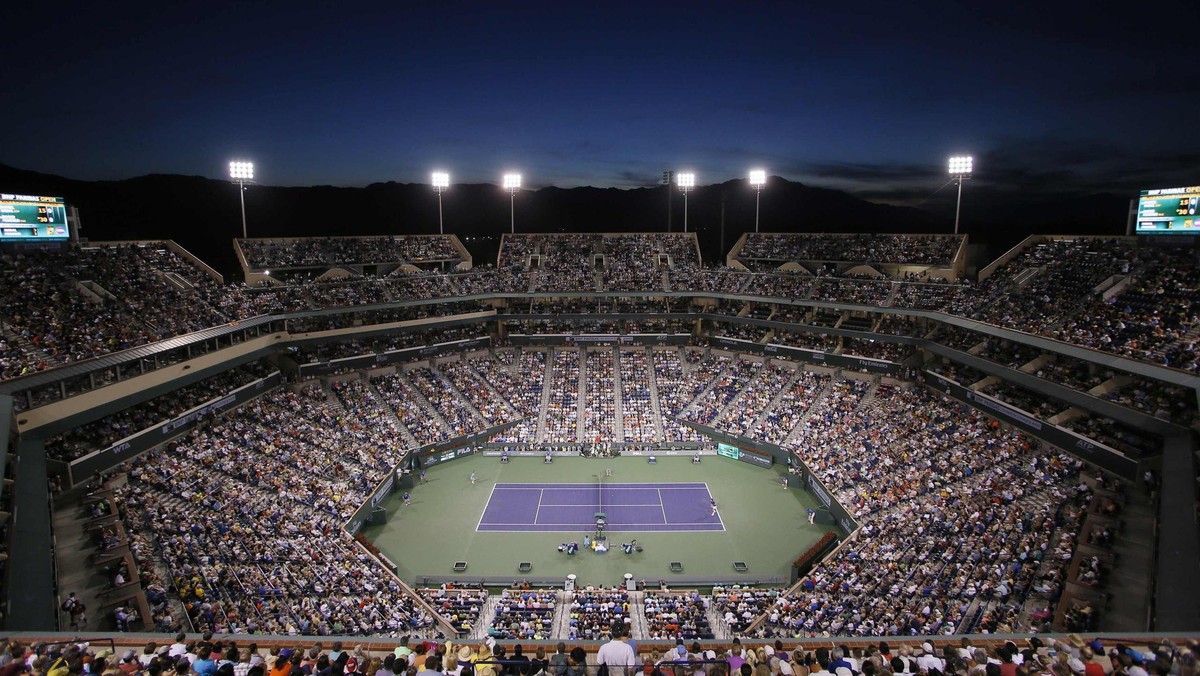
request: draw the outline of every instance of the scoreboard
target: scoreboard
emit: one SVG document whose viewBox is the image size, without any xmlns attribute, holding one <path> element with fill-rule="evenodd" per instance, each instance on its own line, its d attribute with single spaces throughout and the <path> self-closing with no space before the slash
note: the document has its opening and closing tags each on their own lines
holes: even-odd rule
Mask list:
<svg viewBox="0 0 1200 676">
<path fill-rule="evenodd" d="M 1138 199 L 1135 234 L 1172 235 L 1200 235 L 1200 186 L 1142 190 Z"/>
<path fill-rule="evenodd" d="M 70 238 L 67 219 L 67 208 L 64 198 L 0 193 L 0 242 L 66 241 Z"/>
</svg>

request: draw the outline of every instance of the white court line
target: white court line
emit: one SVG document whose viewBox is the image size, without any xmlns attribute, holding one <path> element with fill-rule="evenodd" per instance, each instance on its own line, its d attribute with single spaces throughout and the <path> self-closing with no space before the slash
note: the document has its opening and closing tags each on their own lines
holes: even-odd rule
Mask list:
<svg viewBox="0 0 1200 676">
<path fill-rule="evenodd" d="M 540 514 L 540 509 L 542 505 L 542 495 L 543 491 L 539 489 L 539 498 L 537 508 L 535 514 L 534 525 L 538 525 L 538 518 Z"/>
<path fill-rule="evenodd" d="M 667 516 L 665 512 L 665 505 L 662 499 L 661 492 L 658 492 L 659 501 L 659 505 L 662 512 L 663 521 L 663 525 L 668 525 L 668 521 Z"/>
<path fill-rule="evenodd" d="M 710 521 L 704 522 L 653 523 L 623 523 L 609 524 L 610 527 L 619 527 L 664 526 L 710 526 L 715 525 Z M 560 527 L 585 527 L 590 528 L 595 526 L 594 522 L 583 522 L 584 523 L 552 524 L 537 524 L 539 525 Z M 531 525 L 524 522 L 516 523 L 501 522 L 497 523 L 489 523 L 488 526 L 521 526 L 530 527 Z M 521 531 L 504 531 L 507 532 L 538 532 L 538 530 L 523 530 Z"/>
<path fill-rule="evenodd" d="M 703 488 L 707 488 L 707 484 L 703 482 L 642 482 L 644 483 L 614 484 L 605 484 L 605 488 L 620 490 L 651 490 L 658 486 L 657 490 L 699 490 Z M 576 483 L 517 484 L 496 484 L 500 490 L 534 490 L 541 486 L 546 486 L 546 490 L 589 488 L 595 488 L 595 483 L 588 484 Z"/>
<path fill-rule="evenodd" d="M 488 500 L 485 504 L 485 509 L 481 513 L 481 514 L 476 530 L 479 531 L 479 528 L 482 524 L 483 519 L 486 513 L 488 507 L 490 506 L 492 498 L 496 489 L 496 484 L 493 484 L 492 490 L 489 494 Z"/>
<path fill-rule="evenodd" d="M 656 507 L 661 506 L 661 501 L 660 503 L 648 504 L 627 504 L 623 503 L 614 505 L 610 504 L 608 508 L 633 507 Z M 555 507 L 591 507 L 591 503 L 577 504 L 564 504 L 542 503 L 542 506 Z"/>
<path fill-rule="evenodd" d="M 720 524 L 722 531 L 726 531 L 723 521 L 723 519 L 720 514 L 719 510 L 717 510 L 718 523 Z M 710 491 L 706 482 L 705 483 L 705 490 L 709 493 L 710 499 L 714 499 Z"/>
</svg>

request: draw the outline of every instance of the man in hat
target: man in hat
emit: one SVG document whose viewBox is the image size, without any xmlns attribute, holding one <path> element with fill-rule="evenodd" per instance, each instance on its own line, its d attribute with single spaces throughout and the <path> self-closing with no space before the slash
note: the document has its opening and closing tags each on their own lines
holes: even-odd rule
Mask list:
<svg viewBox="0 0 1200 676">
<path fill-rule="evenodd" d="M 945 669 L 945 662 L 937 656 L 935 649 L 931 643 L 927 641 L 922 644 L 922 653 L 917 659 L 917 665 L 918 669 L 928 671 L 932 669 L 936 669 L 944 673 Z"/>
<path fill-rule="evenodd" d="M 495 638 L 489 636 L 480 645 L 476 656 L 473 662 L 476 676 L 496 676 L 497 673 L 495 664 L 489 664 L 493 658 L 493 650 L 496 644 Z"/>
</svg>

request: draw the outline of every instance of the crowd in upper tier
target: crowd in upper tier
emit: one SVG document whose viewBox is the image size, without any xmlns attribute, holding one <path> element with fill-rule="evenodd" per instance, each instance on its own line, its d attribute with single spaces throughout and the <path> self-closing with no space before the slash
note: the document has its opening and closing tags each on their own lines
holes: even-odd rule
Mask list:
<svg viewBox="0 0 1200 676">
<path fill-rule="evenodd" d="M 778 270 L 761 262 L 790 260 L 873 261 L 910 267 L 943 265 L 958 252 L 961 239 L 950 236 L 863 235 L 752 235 L 737 255 L 756 263 L 758 271 L 702 268 L 694 235 L 662 234 L 507 235 L 503 241 L 498 268 L 483 266 L 470 271 L 394 268 L 383 277 L 367 277 L 347 268 L 346 276 L 260 285 L 224 284 L 174 244 L 153 242 L 5 252 L 0 262 L 0 378 L 15 377 L 180 334 L 263 315 L 336 307 L 355 307 L 430 299 L 455 299 L 470 295 L 540 291 L 626 291 L 632 294 L 656 290 L 762 295 L 788 300 L 936 310 L 1190 372 L 1200 369 L 1195 344 L 1200 315 L 1196 250 L 1153 247 L 1125 238 L 1047 238 L 1025 247 L 977 283 L 913 276 L 912 271 L 865 277 L 834 268 Z M 256 265 L 306 265 L 317 260 L 344 264 L 397 257 L 425 259 L 458 251 L 450 237 L 412 237 L 246 240 Z M 488 305 L 460 301 L 408 310 L 378 310 L 293 321 L 292 330 L 313 330 L 488 309 Z M 761 318 L 833 326 L 841 315 L 820 307 L 809 315 L 788 319 L 790 313 L 777 309 Z M 616 311 L 619 304 L 599 304 L 584 311 Z"/>
<path fill-rule="evenodd" d="M 783 233 L 756 233 L 748 235 L 745 245 L 735 253 L 740 260 L 751 262 L 768 262 L 776 265 L 789 261 L 820 261 L 919 266 L 948 266 L 965 239 L 956 235 L 851 234 Z"/>
<path fill-rule="evenodd" d="M 236 240 L 250 268 L 258 270 L 276 270 L 297 267 L 313 267 L 326 268 L 343 265 L 361 265 L 399 263 L 423 263 L 431 261 L 463 261 L 462 254 L 448 235 L 399 235 L 397 236 L 255 239 Z"/>
</svg>

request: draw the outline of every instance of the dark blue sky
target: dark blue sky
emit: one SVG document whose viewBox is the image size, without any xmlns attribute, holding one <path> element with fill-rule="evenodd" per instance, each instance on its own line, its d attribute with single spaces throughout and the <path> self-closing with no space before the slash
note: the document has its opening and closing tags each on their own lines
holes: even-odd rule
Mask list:
<svg viewBox="0 0 1200 676">
<path fill-rule="evenodd" d="M 252 158 L 263 183 L 361 185 L 379 181 L 425 182 L 432 167 L 448 168 L 456 182 L 497 182 L 505 168 L 519 169 L 529 185 L 630 187 L 656 184 L 663 169 L 693 167 L 701 184 L 742 177 L 751 166 L 764 166 L 771 174 L 890 201 L 916 202 L 945 182 L 944 158 L 959 151 L 975 154 L 979 181 L 995 188 L 1050 191 L 1128 190 L 1162 184 L 1195 184 L 1200 163 L 1197 133 L 1200 2 L 1172 3 L 973 3 L 848 2 L 607 3 L 242 3 L 95 3 L 79 7 L 32 3 L 5 9 L 3 139 L 0 163 L 85 179 L 121 178 L 155 172 L 223 176 L 230 158 Z"/>
</svg>

